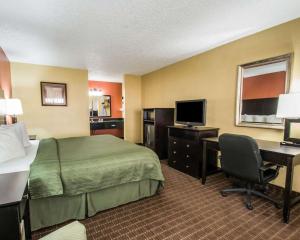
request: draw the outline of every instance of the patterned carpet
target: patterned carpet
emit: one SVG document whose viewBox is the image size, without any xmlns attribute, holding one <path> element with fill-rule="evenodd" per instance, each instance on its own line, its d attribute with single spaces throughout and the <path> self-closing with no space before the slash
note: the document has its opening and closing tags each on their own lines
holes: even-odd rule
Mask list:
<svg viewBox="0 0 300 240">
<path fill-rule="evenodd" d="M 202 186 L 199 180 L 179 172 L 163 164 L 162 165 L 164 175 L 166 179 L 165 188 L 161 191 L 159 195 L 132 203 L 99 213 L 91 218 L 81 221 L 87 228 L 88 239 L 113 239 L 124 240 L 128 239 L 141 240 L 147 239 L 156 240 L 164 239 L 173 240 L 195 240 L 202 239 L 245 240 L 249 239 L 264 240 L 268 239 L 279 240 L 300 240 L 300 203 L 293 208 L 291 215 L 291 220 L 289 224 L 282 223 L 282 210 L 278 210 L 270 203 L 262 199 L 254 198 L 253 201 L 254 210 L 250 211 L 245 208 L 243 202 L 243 196 L 236 194 L 225 197 L 220 197 L 219 190 L 230 186 L 230 182 L 222 174 L 218 174 L 208 177 L 206 185 Z M 34 233 L 33 238 L 35 240 L 59 227 L 60 226 L 44 229 Z M 273 194 L 280 195 L 280 192 L 273 192 Z"/>
</svg>

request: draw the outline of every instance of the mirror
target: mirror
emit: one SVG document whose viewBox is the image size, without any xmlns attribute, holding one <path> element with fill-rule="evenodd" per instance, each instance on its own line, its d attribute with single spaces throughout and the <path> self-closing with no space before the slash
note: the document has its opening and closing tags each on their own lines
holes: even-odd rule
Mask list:
<svg viewBox="0 0 300 240">
<path fill-rule="evenodd" d="M 236 126 L 243 126 L 254 127 L 269 128 L 284 129 L 284 120 L 276 117 L 277 108 L 279 95 L 282 94 L 287 93 L 289 85 L 290 69 L 290 62 L 291 54 L 281 56 L 260 61 L 246 64 L 239 66 L 238 84 L 237 93 L 236 122 Z"/>
<path fill-rule="evenodd" d="M 89 102 L 90 116 L 93 117 L 111 117 L 111 96 L 109 95 L 104 95 L 100 96 L 89 96 Z"/>
</svg>

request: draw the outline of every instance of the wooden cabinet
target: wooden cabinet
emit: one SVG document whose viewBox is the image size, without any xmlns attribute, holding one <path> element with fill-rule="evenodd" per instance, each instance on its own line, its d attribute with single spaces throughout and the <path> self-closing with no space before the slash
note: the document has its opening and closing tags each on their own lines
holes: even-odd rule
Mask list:
<svg viewBox="0 0 300 240">
<path fill-rule="evenodd" d="M 123 132 L 124 126 L 124 122 L 123 118 L 108 118 L 106 119 L 101 120 L 103 121 L 98 121 L 98 119 L 94 120 L 95 121 L 90 121 L 90 129 L 91 135 L 111 134 L 117 137 L 123 138 L 124 136 L 124 130 Z"/>
<path fill-rule="evenodd" d="M 168 126 L 168 165 L 178 170 L 197 178 L 201 177 L 202 170 L 202 166 L 203 150 L 202 138 L 210 137 L 214 137 L 218 136 L 218 128 L 202 127 L 195 128 L 191 128 L 179 126 Z M 209 152 L 208 157 L 209 158 L 208 163 L 209 163 L 207 171 L 209 173 L 215 172 L 218 168 L 217 167 L 217 154 L 214 152 Z"/>
<path fill-rule="evenodd" d="M 143 110 L 143 145 L 152 149 L 158 155 L 159 159 L 166 159 L 168 156 L 168 134 L 167 125 L 174 125 L 174 108 L 148 108 Z"/>
</svg>

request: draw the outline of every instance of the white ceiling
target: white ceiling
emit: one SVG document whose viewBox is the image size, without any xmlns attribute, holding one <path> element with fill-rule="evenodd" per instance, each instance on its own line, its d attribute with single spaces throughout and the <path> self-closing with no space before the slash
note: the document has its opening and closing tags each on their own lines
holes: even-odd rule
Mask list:
<svg viewBox="0 0 300 240">
<path fill-rule="evenodd" d="M 0 0 L 0 44 L 11 61 L 88 69 L 90 74 L 90 79 L 97 80 L 121 80 L 124 73 L 137 74 L 144 74 L 215 47 L 242 37 L 287 21 L 300 17 L 300 0 L 294 0 L 90 0 L 86 1 L 82 0 Z"/>
</svg>

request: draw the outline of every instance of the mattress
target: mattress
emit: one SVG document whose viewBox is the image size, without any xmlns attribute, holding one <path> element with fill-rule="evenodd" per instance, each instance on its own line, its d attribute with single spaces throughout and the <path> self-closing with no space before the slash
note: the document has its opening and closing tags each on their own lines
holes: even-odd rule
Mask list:
<svg viewBox="0 0 300 240">
<path fill-rule="evenodd" d="M 26 156 L 20 158 L 16 158 L 2 163 L 0 163 L 0 174 L 15 172 L 24 171 L 29 171 L 30 167 L 30 165 L 34 160 L 36 156 L 39 144 L 39 140 L 32 140 L 30 141 L 31 145 L 30 146 L 25 148 L 26 154 Z"/>
<path fill-rule="evenodd" d="M 159 160 L 157 156 L 152 150 L 120 139 L 110 135 L 93 136 L 78 137 L 59 139 L 50 138 L 41 140 L 36 157 L 30 168 L 29 188 L 32 199 L 63 195 L 68 196 L 73 196 L 85 193 L 92 192 L 126 183 L 139 181 L 148 179 L 157 180 L 163 182 L 164 180 Z"/>
<path fill-rule="evenodd" d="M 164 181 L 159 160 L 156 154 L 150 149 L 127 142 L 115 137 L 107 135 L 98 135 L 100 136 L 70 138 L 64 139 L 45 139 L 41 140 L 35 161 L 31 165 L 29 188 L 31 197 L 30 202 L 31 226 L 32 230 L 50 226 L 72 219 L 82 219 L 92 216 L 98 212 L 147 197 L 153 196 L 160 188 Z"/>
</svg>

